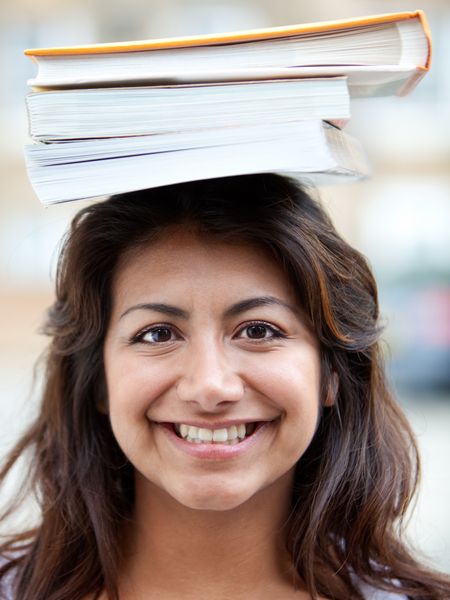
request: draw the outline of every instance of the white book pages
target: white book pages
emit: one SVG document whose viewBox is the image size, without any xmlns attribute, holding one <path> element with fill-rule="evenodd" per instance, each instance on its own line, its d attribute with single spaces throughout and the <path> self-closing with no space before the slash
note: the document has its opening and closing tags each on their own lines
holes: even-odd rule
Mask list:
<svg viewBox="0 0 450 600">
<path fill-rule="evenodd" d="M 99 146 L 97 159 L 62 163 L 56 157 L 54 165 L 43 160 L 46 147 L 55 155 L 57 146 L 61 146 L 68 159 L 71 143 L 27 146 L 26 151 L 27 169 L 32 184 L 40 200 L 45 204 L 85 198 L 100 197 L 140 189 L 201 179 L 262 172 L 296 173 L 321 182 L 330 178 L 341 180 L 368 176 L 369 168 L 364 153 L 358 142 L 338 129 L 324 125 L 319 121 L 308 121 L 289 126 L 289 131 L 272 133 L 264 138 L 260 132 L 252 139 L 248 132 L 239 143 L 226 143 L 173 150 L 142 153 L 142 140 L 136 140 L 135 155 L 122 154 L 112 158 L 98 158 L 106 151 Z M 81 142 L 77 142 L 77 147 L 74 155 L 80 157 L 84 154 Z M 95 156 L 95 149 L 90 147 L 90 155 Z"/>
<path fill-rule="evenodd" d="M 157 134 L 181 131 L 275 123 L 283 123 L 304 119 L 346 120 L 350 118 L 350 100 L 345 77 L 264 81 L 220 84 L 142 87 L 128 87 L 53 91 L 28 94 L 27 101 L 31 137 L 43 141 Z"/>
<path fill-rule="evenodd" d="M 53 88 L 64 89 L 88 88 L 94 85 L 98 88 L 103 87 L 110 87 L 156 85 L 182 85 L 194 83 L 214 83 L 252 81 L 272 79 L 281 79 L 347 76 L 349 92 L 352 98 L 376 96 L 404 95 L 410 92 L 427 71 L 412 63 L 398 66 L 386 65 L 368 66 L 364 67 L 351 65 L 339 66 L 285 67 L 286 68 L 231 69 L 197 72 L 187 70 L 172 77 L 149 76 L 144 79 L 130 78 L 130 72 L 114 79 L 102 81 L 89 81 L 83 78 L 74 79 L 69 85 L 65 80 L 42 79 L 32 79 L 27 82 L 35 91 L 45 91 Z"/>
</svg>

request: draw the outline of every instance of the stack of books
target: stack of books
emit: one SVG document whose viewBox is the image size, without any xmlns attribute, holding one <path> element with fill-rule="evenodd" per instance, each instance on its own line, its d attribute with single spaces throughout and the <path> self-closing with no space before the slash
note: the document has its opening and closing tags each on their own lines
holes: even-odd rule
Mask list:
<svg viewBox="0 0 450 600">
<path fill-rule="evenodd" d="M 38 65 L 38 75 L 28 83 L 32 89 L 27 98 L 30 135 L 35 142 L 25 147 L 27 168 L 32 185 L 43 204 L 97 197 L 191 180 L 263 172 L 285 173 L 316 184 L 364 178 L 370 170 L 361 144 L 343 130 L 351 115 L 352 98 L 408 94 L 428 70 L 432 44 L 424 12 L 417 11 L 319 23 L 210 35 L 113 44 L 35 49 L 24 52 Z"/>
</svg>

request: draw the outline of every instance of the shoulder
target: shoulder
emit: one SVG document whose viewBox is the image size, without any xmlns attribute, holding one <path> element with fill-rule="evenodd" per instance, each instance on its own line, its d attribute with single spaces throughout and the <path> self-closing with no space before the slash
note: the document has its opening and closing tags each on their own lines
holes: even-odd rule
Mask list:
<svg viewBox="0 0 450 600">
<path fill-rule="evenodd" d="M 408 600 L 404 594 L 392 592 L 388 592 L 383 590 L 377 589 L 362 582 L 359 582 L 358 586 L 365 600 Z"/>
</svg>

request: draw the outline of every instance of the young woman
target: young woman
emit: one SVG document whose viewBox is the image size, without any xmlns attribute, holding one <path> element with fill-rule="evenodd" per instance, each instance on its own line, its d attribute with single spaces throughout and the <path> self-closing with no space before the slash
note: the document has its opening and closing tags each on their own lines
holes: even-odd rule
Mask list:
<svg viewBox="0 0 450 600">
<path fill-rule="evenodd" d="M 402 519 L 414 492 L 418 474 L 417 452 L 411 430 L 386 385 L 378 344 L 380 334 L 376 286 L 365 259 L 341 239 L 318 204 L 290 180 L 275 175 L 257 175 L 191 183 L 127 194 L 84 208 L 74 220 L 60 257 L 55 302 L 48 314 L 46 332 L 51 336 L 40 415 L 7 458 L 1 475 L 2 480 L 24 452 L 32 452 L 30 485 L 42 509 L 39 527 L 10 537 L 0 548 L 4 560 L 0 572 L 4 598 L 19 600 L 186 600 L 202 598 L 259 600 L 354 599 L 442 599 L 450 597 L 449 580 L 426 569 L 413 558 L 401 540 Z"/>
</svg>

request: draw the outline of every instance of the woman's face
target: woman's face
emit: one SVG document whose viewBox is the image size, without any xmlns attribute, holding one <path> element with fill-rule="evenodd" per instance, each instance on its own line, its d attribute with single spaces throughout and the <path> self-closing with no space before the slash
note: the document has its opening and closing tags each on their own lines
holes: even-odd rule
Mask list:
<svg viewBox="0 0 450 600">
<path fill-rule="evenodd" d="M 195 509 L 225 510 L 237 507 L 269 486 L 291 484 L 294 465 L 306 450 L 315 432 L 318 420 L 320 375 L 318 344 L 304 322 L 288 279 L 271 256 L 259 248 L 203 240 L 181 227 L 168 229 L 159 241 L 128 255 L 117 270 L 113 292 L 113 309 L 105 343 L 104 354 L 108 395 L 107 406 L 114 434 L 123 451 L 135 468 L 137 492 L 150 493 L 156 487 L 182 504 Z"/>
</svg>

